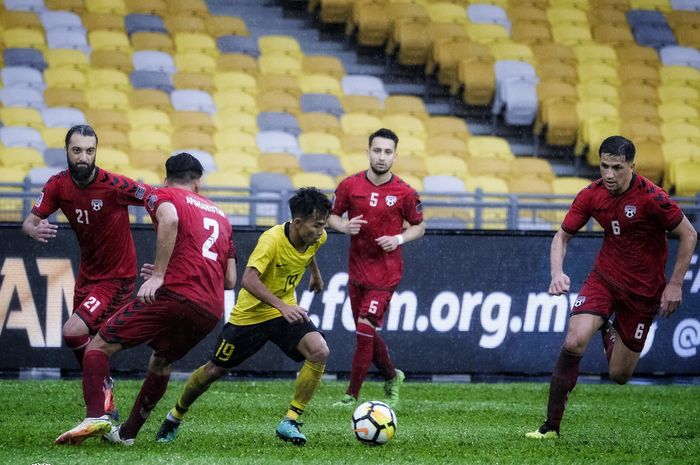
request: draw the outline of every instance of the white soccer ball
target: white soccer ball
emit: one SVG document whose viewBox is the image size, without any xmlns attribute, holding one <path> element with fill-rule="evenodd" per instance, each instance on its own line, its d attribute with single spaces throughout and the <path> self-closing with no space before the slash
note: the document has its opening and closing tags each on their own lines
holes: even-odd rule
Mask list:
<svg viewBox="0 0 700 465">
<path fill-rule="evenodd" d="M 396 416 L 393 410 L 386 404 L 380 401 L 368 401 L 357 407 L 352 416 L 352 429 L 357 439 L 364 444 L 373 445 L 381 445 L 386 443 L 394 437 L 397 426 Z"/>
</svg>

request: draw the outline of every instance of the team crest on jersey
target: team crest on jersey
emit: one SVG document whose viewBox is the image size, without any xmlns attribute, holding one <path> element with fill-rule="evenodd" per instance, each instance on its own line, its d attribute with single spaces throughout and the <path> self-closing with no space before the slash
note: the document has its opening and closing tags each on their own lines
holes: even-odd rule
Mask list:
<svg viewBox="0 0 700 465">
<path fill-rule="evenodd" d="M 586 298 L 585 296 L 578 296 L 574 304 L 574 307 L 579 307 L 585 302 Z"/>
<path fill-rule="evenodd" d="M 99 211 L 102 207 L 103 205 L 103 201 L 100 199 L 92 199 L 91 202 L 92 209 L 95 211 Z"/>
<path fill-rule="evenodd" d="M 386 205 L 390 207 L 396 204 L 397 200 L 397 197 L 392 195 L 388 195 L 385 197 Z"/>
<path fill-rule="evenodd" d="M 632 218 L 636 213 L 636 206 L 632 205 L 626 205 L 624 208 L 625 214 L 627 218 Z"/>
<path fill-rule="evenodd" d="M 44 192 L 41 192 L 37 198 L 34 206 L 38 208 L 41 204 L 43 200 L 44 196 Z"/>
</svg>

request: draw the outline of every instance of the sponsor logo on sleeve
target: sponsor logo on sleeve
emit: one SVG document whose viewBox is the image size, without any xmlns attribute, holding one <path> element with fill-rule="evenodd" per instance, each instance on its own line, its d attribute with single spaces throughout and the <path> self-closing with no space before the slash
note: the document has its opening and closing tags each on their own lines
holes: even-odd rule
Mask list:
<svg viewBox="0 0 700 465">
<path fill-rule="evenodd" d="M 34 205 L 36 208 L 40 207 L 44 197 L 44 192 L 41 192 L 37 198 Z"/>
<path fill-rule="evenodd" d="M 140 185 L 139 185 L 135 193 L 135 197 L 140 200 L 142 200 L 146 192 L 146 188 L 144 186 Z"/>
</svg>

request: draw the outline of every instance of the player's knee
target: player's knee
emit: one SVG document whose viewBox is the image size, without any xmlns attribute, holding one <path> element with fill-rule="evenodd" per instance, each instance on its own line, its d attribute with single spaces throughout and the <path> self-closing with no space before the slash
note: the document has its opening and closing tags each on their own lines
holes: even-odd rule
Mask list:
<svg viewBox="0 0 700 465">
<path fill-rule="evenodd" d="M 205 375 L 209 384 L 219 379 L 227 374 L 229 370 L 225 368 L 216 365 L 210 362 L 208 362 L 205 368 Z"/>
<path fill-rule="evenodd" d="M 627 383 L 631 377 L 632 373 L 628 370 L 611 367 L 609 371 L 609 378 L 616 383 L 620 385 L 623 385 Z"/>
<path fill-rule="evenodd" d="M 330 350 L 328 346 L 322 338 L 318 343 L 314 344 L 310 347 L 308 359 L 309 360 L 316 363 L 325 363 L 330 355 Z"/>
<path fill-rule="evenodd" d="M 563 348 L 568 351 L 573 353 L 580 354 L 584 353 L 588 343 L 588 339 L 582 336 L 577 333 L 568 332 L 564 342 Z"/>
<path fill-rule="evenodd" d="M 62 334 L 64 338 L 76 337 L 89 335 L 89 329 L 83 320 L 73 314 L 64 324 L 62 328 Z"/>
</svg>

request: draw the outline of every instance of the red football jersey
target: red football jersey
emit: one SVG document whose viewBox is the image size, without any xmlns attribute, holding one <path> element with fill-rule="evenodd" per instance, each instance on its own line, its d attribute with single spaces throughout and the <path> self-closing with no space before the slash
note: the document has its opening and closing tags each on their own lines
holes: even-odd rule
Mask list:
<svg viewBox="0 0 700 465">
<path fill-rule="evenodd" d="M 48 180 L 33 207 L 32 213 L 43 219 L 60 209 L 67 218 L 78 239 L 81 255 L 79 274 L 90 280 L 121 278 L 134 278 L 137 274 L 136 254 L 129 223 L 128 205 L 142 205 L 147 195 L 152 189 L 149 185 L 137 183 L 129 178 L 97 168 L 97 174 L 94 181 L 84 188 L 78 187 L 72 179 L 67 169 L 53 176 Z"/>
<path fill-rule="evenodd" d="M 402 257 L 401 246 L 392 252 L 385 252 L 374 240 L 380 236 L 395 235 L 402 233 L 404 220 L 413 226 L 423 221 L 422 206 L 418 193 L 409 185 L 394 174 L 388 182 L 378 186 L 374 185 L 363 171 L 345 179 L 337 186 L 333 203 L 332 213 L 341 216 L 347 211 L 349 219 L 361 215 L 367 224 L 362 225 L 359 233 L 351 237 L 351 243 L 349 257 L 349 279 L 366 287 L 378 289 L 394 289 L 399 283 L 402 276 Z"/>
<path fill-rule="evenodd" d="M 224 301 L 224 280 L 229 258 L 235 257 L 231 225 L 225 213 L 209 200 L 191 191 L 174 187 L 155 189 L 146 202 L 146 207 L 150 214 L 157 229 L 156 210 L 163 203 L 168 202 L 173 204 L 178 213 L 178 228 L 176 242 L 166 272 L 163 287 L 186 298 L 219 318 L 223 317 Z"/>
<path fill-rule="evenodd" d="M 660 188 L 644 177 L 634 174 L 630 188 L 620 195 L 614 196 L 605 187 L 601 179 L 594 182 L 578 194 L 562 224 L 562 229 L 572 235 L 585 225 L 592 216 L 604 230 L 603 244 L 596 258 L 594 269 L 613 285 L 639 296 L 650 298 L 659 298 L 665 286 L 665 267 L 668 255 L 666 232 L 676 228 L 683 219 L 683 213 L 677 204 Z"/>
</svg>

